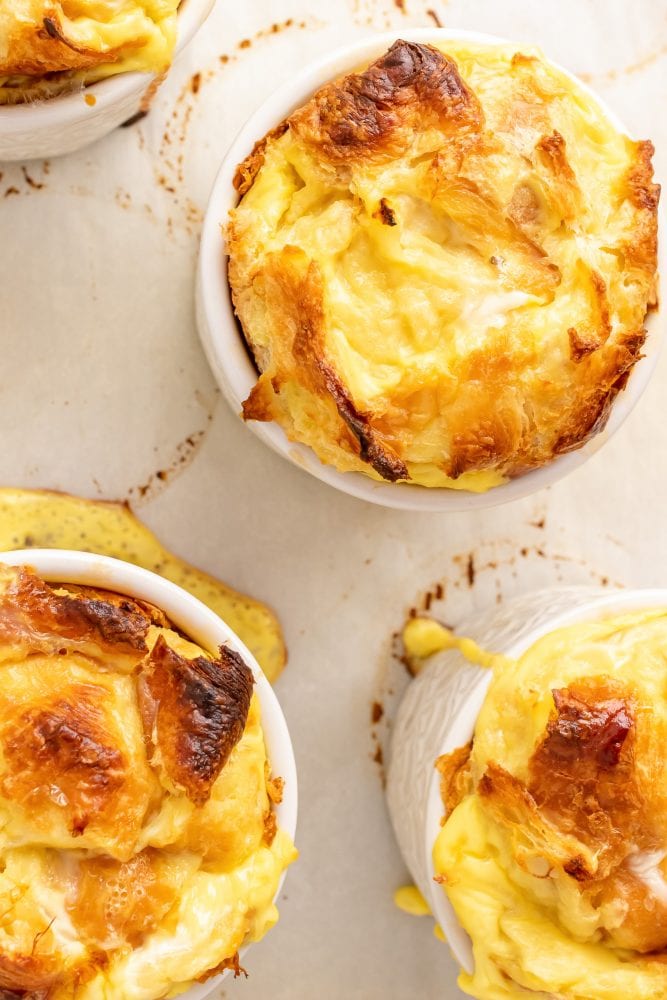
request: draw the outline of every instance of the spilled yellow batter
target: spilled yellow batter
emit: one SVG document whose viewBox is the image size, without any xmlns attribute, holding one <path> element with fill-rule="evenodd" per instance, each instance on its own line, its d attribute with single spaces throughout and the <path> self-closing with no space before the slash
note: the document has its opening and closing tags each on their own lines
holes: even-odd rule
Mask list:
<svg viewBox="0 0 667 1000">
<path fill-rule="evenodd" d="M 13 488 L 0 488 L 0 551 L 29 547 L 39 547 L 88 551 L 121 559 L 157 573 L 187 590 L 218 614 L 250 649 L 270 681 L 275 681 L 286 664 L 286 650 L 279 622 L 271 609 L 190 565 L 167 550 L 147 527 L 133 514 L 128 505 L 116 502 L 93 501 L 61 493 Z"/>
<path fill-rule="evenodd" d="M 403 630 L 402 636 L 405 653 L 413 673 L 418 673 L 424 665 L 426 659 L 439 652 L 457 648 L 468 661 L 477 665 L 490 668 L 502 657 L 483 649 L 470 638 L 458 636 L 445 626 L 433 619 L 421 617 L 415 617 L 408 620 Z"/>
</svg>

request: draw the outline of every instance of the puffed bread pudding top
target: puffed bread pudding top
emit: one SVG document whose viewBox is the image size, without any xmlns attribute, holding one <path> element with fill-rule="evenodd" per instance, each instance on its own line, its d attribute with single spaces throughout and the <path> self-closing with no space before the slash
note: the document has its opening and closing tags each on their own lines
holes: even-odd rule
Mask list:
<svg viewBox="0 0 667 1000">
<path fill-rule="evenodd" d="M 0 996 L 33 1000 L 153 1000 L 174 995 L 228 967 L 238 969 L 238 951 L 247 941 L 259 939 L 278 917 L 273 901 L 281 874 L 296 854 L 290 839 L 277 825 L 271 802 L 280 799 L 281 782 L 270 776 L 252 673 L 238 654 L 223 646 L 216 659 L 175 631 L 162 612 L 147 603 L 87 587 L 46 585 L 31 569 L 0 565 Z"/>
<path fill-rule="evenodd" d="M 235 176 L 240 199 L 227 228 L 229 276 L 235 308 L 261 374 L 243 407 L 246 420 L 277 421 L 291 439 L 309 445 L 324 463 L 379 479 L 483 491 L 578 447 L 604 426 L 611 406 L 642 351 L 646 311 L 656 304 L 657 186 L 652 183 L 652 146 L 619 133 L 588 94 L 535 51 L 449 40 L 440 46 L 398 42 L 370 67 L 331 82 L 256 145 Z"/>
<path fill-rule="evenodd" d="M 667 995 L 667 614 L 664 609 L 648 609 L 601 621 L 562 627 L 544 636 L 516 660 L 496 657 L 490 686 L 476 724 L 472 743 L 439 760 L 446 815 L 433 852 L 435 872 L 474 948 L 474 972 L 461 974 L 461 988 L 479 1000 L 519 1000 L 528 996 L 574 1000 L 663 1000 Z"/>
<path fill-rule="evenodd" d="M 11 104 L 51 97 L 112 75 L 132 71 L 163 73 L 170 65 L 176 41 L 176 14 L 180 0 L 0 0 L 0 104 Z"/>
</svg>

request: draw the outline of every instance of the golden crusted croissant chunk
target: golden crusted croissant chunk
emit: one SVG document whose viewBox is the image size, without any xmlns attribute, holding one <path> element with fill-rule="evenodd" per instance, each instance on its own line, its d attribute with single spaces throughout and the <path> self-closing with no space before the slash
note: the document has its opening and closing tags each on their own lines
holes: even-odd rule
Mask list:
<svg viewBox="0 0 667 1000">
<path fill-rule="evenodd" d="M 258 939 L 277 917 L 273 901 L 282 872 L 295 855 L 291 839 L 278 827 L 269 796 L 270 772 L 251 670 L 238 654 L 223 646 L 215 657 L 176 632 L 162 611 L 145 602 L 90 587 L 46 584 L 28 567 L 9 568 L 0 563 L 0 997 L 24 997 L 33 1000 L 96 1000 L 101 996 L 154 1000 L 177 993 L 236 960 L 244 941 Z"/>
<path fill-rule="evenodd" d="M 278 421 L 290 439 L 309 445 L 323 462 L 378 479 L 483 491 L 578 447 L 604 426 L 613 402 L 641 354 L 647 312 L 656 302 L 657 186 L 652 182 L 651 143 L 633 141 L 615 129 L 590 95 L 536 53 L 453 40 L 433 46 L 399 41 L 371 66 L 329 83 L 256 145 L 235 176 L 240 198 L 228 225 L 229 276 L 235 308 L 261 374 L 243 407 L 245 420 Z"/>
<path fill-rule="evenodd" d="M 619 618 L 562 628 L 542 638 L 516 661 L 497 657 L 492 680 L 471 743 L 438 761 L 446 813 L 433 853 L 436 873 L 475 949 L 474 973 L 461 973 L 461 987 L 479 1000 L 518 999 L 529 993 L 569 1000 L 659 1000 L 667 995 L 667 688 L 666 680 L 667 616 L 663 610 L 644 610 Z"/>
</svg>

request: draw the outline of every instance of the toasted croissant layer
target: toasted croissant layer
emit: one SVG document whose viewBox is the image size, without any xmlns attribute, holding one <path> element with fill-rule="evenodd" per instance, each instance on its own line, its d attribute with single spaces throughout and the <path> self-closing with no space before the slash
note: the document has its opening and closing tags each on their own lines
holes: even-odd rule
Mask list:
<svg viewBox="0 0 667 1000">
<path fill-rule="evenodd" d="M 500 660 L 477 722 L 473 743 L 439 760 L 446 817 L 434 850 L 435 869 L 462 925 L 473 940 L 475 973 L 461 975 L 462 989 L 481 1000 L 524 997 L 527 992 L 570 1000 L 657 1000 L 667 994 L 667 613 L 657 609 L 597 623 L 564 628 L 544 637 L 517 661 Z"/>
<path fill-rule="evenodd" d="M 278 918 L 273 902 L 281 873 L 295 855 L 291 839 L 277 827 L 271 804 L 273 790 L 251 670 L 236 653 L 223 646 L 215 658 L 176 632 L 162 611 L 144 602 L 88 587 L 46 585 L 30 568 L 0 565 L 0 995 L 43 1000 L 96 1000 L 120 996 L 152 1000 L 177 993 L 238 960 L 239 947 L 263 934 Z"/>
<path fill-rule="evenodd" d="M 180 0 L 0 0 L 0 104 L 11 104 L 51 97 L 117 73 L 132 71 L 163 73 L 170 64 L 176 40 L 176 14 Z"/>
<path fill-rule="evenodd" d="M 657 187 L 652 181 L 652 146 L 619 133 L 588 94 L 535 51 L 462 42 L 423 45 L 399 41 L 370 67 L 331 82 L 260 142 L 236 173 L 240 202 L 228 225 L 229 276 L 235 308 L 261 374 L 243 407 L 246 420 L 277 421 L 291 439 L 309 445 L 323 462 L 380 479 L 483 491 L 580 446 L 605 425 L 612 403 L 641 354 L 647 310 L 656 302 Z"/>
</svg>

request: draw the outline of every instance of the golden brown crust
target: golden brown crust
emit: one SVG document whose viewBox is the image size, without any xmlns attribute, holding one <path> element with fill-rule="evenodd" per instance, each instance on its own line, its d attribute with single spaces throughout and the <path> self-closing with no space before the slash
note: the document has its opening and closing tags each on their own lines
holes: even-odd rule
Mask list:
<svg viewBox="0 0 667 1000">
<path fill-rule="evenodd" d="M 0 643 L 19 644 L 32 651 L 52 651 L 57 644 L 66 650 L 82 643 L 92 643 L 102 651 L 111 651 L 139 659 L 147 650 L 146 637 L 152 618 L 139 604 L 120 597 L 115 599 L 58 594 L 26 567 L 20 567 L 5 589 L 0 591 Z"/>
<path fill-rule="evenodd" d="M 15 21 L 11 28 L 9 38 L 2 40 L 6 42 L 7 57 L 0 60 L 0 74 L 41 77 L 51 73 L 87 69 L 105 63 L 112 63 L 119 58 L 119 50 L 100 51 L 78 46 L 68 37 L 61 21 L 62 16 L 56 5 L 44 4 L 45 10 L 49 11 L 48 16 L 43 16 L 38 23 Z"/>
<path fill-rule="evenodd" d="M 279 877 L 282 850 L 266 781 L 268 768 L 258 705 L 253 702 L 253 675 L 239 655 L 223 646 L 214 659 L 173 629 L 164 612 L 146 602 L 95 588 L 44 583 L 30 568 L 0 565 L 0 909 L 0 995 L 31 1000 L 75 1000 L 108 967 L 112 991 L 129 996 L 139 967 L 147 991 L 155 977 L 154 996 L 164 996 L 166 982 L 181 983 L 181 968 L 162 969 L 171 960 L 162 943 L 186 922 L 193 936 L 194 971 L 208 970 L 234 951 L 251 927 L 244 895 L 247 890 L 258 909 L 268 906 Z M 245 871 L 239 887 L 229 876 L 237 867 Z M 256 875 L 253 854 L 264 851 Z M 210 929 L 201 914 L 210 914 Z"/>
<path fill-rule="evenodd" d="M 267 791 L 270 801 L 275 805 L 279 804 L 283 801 L 284 787 L 285 783 L 283 778 L 278 776 L 274 776 L 272 777 L 267 777 Z"/>
<path fill-rule="evenodd" d="M 3 748 L 6 770 L 0 782 L 0 793 L 34 811 L 52 802 L 54 795 L 67 817 L 71 835 L 77 837 L 82 835 L 91 821 L 113 825 L 114 815 L 120 812 L 120 800 L 126 792 L 132 800 L 134 791 L 128 762 L 109 739 L 108 724 L 103 708 L 106 690 L 80 685 L 69 689 L 67 699 L 58 699 L 23 712 L 14 723 L 6 726 L 3 731 Z"/>
<path fill-rule="evenodd" d="M 658 236 L 657 217 L 661 188 L 653 179 L 652 158 L 655 152 L 653 144 L 649 141 L 641 141 L 636 144 L 636 156 L 627 173 L 626 180 L 630 201 L 637 211 L 637 226 L 632 238 L 622 245 L 628 264 L 642 272 L 647 272 L 653 276 L 653 280 L 649 303 L 652 307 L 657 305 L 657 276 L 656 269 Z"/>
<path fill-rule="evenodd" d="M 290 118 L 289 126 L 305 143 L 316 151 L 317 157 L 338 165 L 362 157 L 368 160 L 399 156 L 408 147 L 415 129 L 434 124 L 446 134 L 468 129 L 478 130 L 483 122 L 483 114 L 477 99 L 463 81 L 454 62 L 431 46 L 397 40 L 388 52 L 360 74 L 352 74 L 323 88 L 309 103 Z"/>
<path fill-rule="evenodd" d="M 543 737 L 531 757 L 526 784 L 495 763 L 489 763 L 476 788 L 486 810 L 512 837 L 513 852 L 518 864 L 534 875 L 529 859 L 537 856 L 573 879 L 597 908 L 609 903 L 619 915 L 608 935 L 616 946 L 646 954 L 667 949 L 667 906 L 653 895 L 652 888 L 633 867 L 634 858 L 655 853 L 661 859 L 661 838 L 642 788 L 635 747 L 637 709 L 633 693 L 618 682 L 604 678 L 589 678 L 553 692 L 554 706 Z"/>
<path fill-rule="evenodd" d="M 594 679 L 552 692 L 555 706 L 542 742 L 536 749 L 530 762 L 530 793 L 539 809 L 555 819 L 561 830 L 576 836 L 594 852 L 597 860 L 596 875 L 607 874 L 611 865 L 619 862 L 618 852 L 626 853 L 628 841 L 643 843 L 648 830 L 640 831 L 645 819 L 641 814 L 641 798 L 634 779 L 634 746 L 635 710 L 632 698 L 626 690 L 611 682 Z M 584 873 L 577 872 L 575 877 L 582 878 Z"/>
<path fill-rule="evenodd" d="M 169 778 L 177 788 L 183 788 L 194 805 L 201 806 L 207 801 L 213 784 L 225 765 L 231 752 L 243 734 L 248 714 L 254 681 L 250 670 L 238 654 L 224 646 L 220 647 L 218 660 L 214 661 L 201 657 L 191 660 L 186 659 L 168 646 L 161 635 L 143 665 L 139 683 L 139 699 L 146 736 L 153 749 L 153 759 L 158 759 Z"/>
<path fill-rule="evenodd" d="M 400 41 L 368 68 L 333 81 L 259 143 L 239 169 L 235 183 L 242 197 L 228 228 L 229 276 L 235 308 L 262 375 L 243 406 L 244 419 L 280 422 L 290 438 L 310 445 L 321 459 L 344 471 L 365 471 L 377 478 L 441 485 L 488 470 L 499 479 L 522 474 L 584 444 L 604 427 L 615 399 L 641 355 L 646 311 L 656 302 L 657 186 L 652 182 L 651 145 L 622 137 L 580 93 L 567 105 L 574 86 L 538 58 L 491 47 L 459 44 L 462 60 L 431 46 Z M 599 171 L 585 148 L 591 128 L 593 145 L 612 145 L 608 174 Z M 498 67 L 503 87 L 495 87 L 487 64 Z"/>
<path fill-rule="evenodd" d="M 439 757 L 436 762 L 436 767 L 441 776 L 440 789 L 442 800 L 445 807 L 445 817 L 451 814 L 456 807 L 472 789 L 472 779 L 469 766 L 472 747 L 472 741 L 464 746 L 456 749 L 450 753 Z"/>
<path fill-rule="evenodd" d="M 270 131 L 262 140 L 256 142 L 251 152 L 242 163 L 238 165 L 233 180 L 233 185 L 241 198 L 252 186 L 256 177 L 264 162 L 264 153 L 269 142 L 278 138 L 286 132 L 289 126 L 286 121 Z"/>
<path fill-rule="evenodd" d="M 156 860 L 156 852 L 146 849 L 124 863 L 105 856 L 85 859 L 80 863 L 76 894 L 71 900 L 68 909 L 73 923 L 86 943 L 94 948 L 123 944 L 137 947 L 158 926 L 177 898 L 178 887 L 161 876 Z"/>
<path fill-rule="evenodd" d="M 316 396 L 324 400 L 329 410 L 335 410 L 345 428 L 342 446 L 359 455 L 361 460 L 368 463 L 385 479 L 392 482 L 408 477 L 406 466 L 384 442 L 381 435 L 375 430 L 369 415 L 356 409 L 349 391 L 326 355 L 322 281 L 317 264 L 308 262 L 303 253 L 295 248 L 286 248 L 279 259 L 267 267 L 266 277 L 274 283 L 274 296 L 281 298 L 281 314 L 288 331 L 285 341 L 301 384 Z M 273 374 L 272 368 L 264 372 L 243 405 L 244 419 L 269 420 L 273 418 L 276 397 L 280 397 L 280 374 Z"/>
<path fill-rule="evenodd" d="M 57 983 L 60 977 L 57 965 L 50 956 L 32 955 L 12 955 L 0 953 L 0 1000 L 4 1000 L 3 994 L 9 1000 L 16 997 L 20 997 L 24 1000 L 46 1000 L 52 987 Z"/>
<path fill-rule="evenodd" d="M 235 979 L 243 975 L 246 979 L 248 974 L 244 968 L 240 965 L 240 957 L 237 951 L 233 956 L 224 960 L 217 966 L 213 969 L 208 971 L 205 975 L 198 977 L 197 981 L 202 983 L 207 981 L 215 976 L 219 975 L 228 970 L 233 971 Z"/>
</svg>

